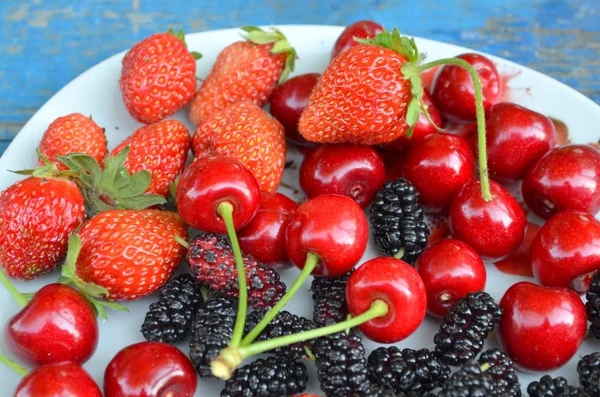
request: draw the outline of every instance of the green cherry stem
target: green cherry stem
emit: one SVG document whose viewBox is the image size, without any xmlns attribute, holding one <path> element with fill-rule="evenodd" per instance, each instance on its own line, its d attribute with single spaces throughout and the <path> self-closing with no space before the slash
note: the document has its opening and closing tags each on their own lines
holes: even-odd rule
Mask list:
<svg viewBox="0 0 600 397">
<path fill-rule="evenodd" d="M 320 258 L 315 253 L 308 253 L 303 269 L 293 284 L 283 297 L 275 304 L 263 318 L 246 336 L 242 341 L 241 346 L 247 346 L 251 344 L 286 305 L 297 292 L 312 273 L 319 262 Z"/>
<path fill-rule="evenodd" d="M 0 271 L 0 281 L 20 307 L 25 307 L 28 302 L 27 298 L 16 289 L 9 280 L 5 274 L 1 269 Z"/>
<path fill-rule="evenodd" d="M 233 221 L 233 213 L 234 209 L 231 203 L 227 202 L 221 202 L 217 208 L 217 213 L 221 216 L 225 223 L 234 254 L 238 276 L 239 289 L 238 306 L 238 311 L 230 345 L 232 347 L 238 347 L 241 343 L 245 326 L 247 309 L 247 284 L 242 254 L 237 237 Z"/>
<path fill-rule="evenodd" d="M 0 362 L 2 363 L 16 372 L 19 376 L 23 377 L 28 374 L 29 371 L 22 367 L 20 365 L 4 356 L 4 355 L 0 354 Z"/>
<path fill-rule="evenodd" d="M 455 58 L 445 58 L 424 64 L 416 68 L 416 72 L 419 74 L 426 70 L 436 66 L 450 64 L 464 68 L 469 74 L 473 82 L 475 98 L 478 140 L 479 167 L 482 196 L 485 201 L 490 201 L 492 198 L 490 190 L 487 161 L 486 142 L 485 111 L 483 105 L 483 96 L 481 82 L 476 70 L 467 62 L 461 59 Z"/>
</svg>

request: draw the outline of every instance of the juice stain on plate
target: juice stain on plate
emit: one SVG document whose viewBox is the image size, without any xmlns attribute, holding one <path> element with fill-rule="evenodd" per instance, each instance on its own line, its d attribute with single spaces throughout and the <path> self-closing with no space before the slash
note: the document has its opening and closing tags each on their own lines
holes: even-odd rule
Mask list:
<svg viewBox="0 0 600 397">
<path fill-rule="evenodd" d="M 555 127 L 557 136 L 557 145 L 560 146 L 566 144 L 571 143 L 571 141 L 569 137 L 569 130 L 566 124 L 562 121 L 553 117 L 549 116 Z"/>
<path fill-rule="evenodd" d="M 521 244 L 517 250 L 508 257 L 495 263 L 495 266 L 502 272 L 508 274 L 529 277 L 533 277 L 530 256 L 530 248 L 532 240 L 537 234 L 540 228 L 538 225 L 529 222 L 525 236 Z"/>
<path fill-rule="evenodd" d="M 508 85 L 512 79 L 520 75 L 521 71 L 519 70 L 515 70 L 517 71 L 500 73 L 500 82 L 501 94 L 499 102 L 511 102 L 512 98 L 511 94 L 512 90 Z"/>
</svg>

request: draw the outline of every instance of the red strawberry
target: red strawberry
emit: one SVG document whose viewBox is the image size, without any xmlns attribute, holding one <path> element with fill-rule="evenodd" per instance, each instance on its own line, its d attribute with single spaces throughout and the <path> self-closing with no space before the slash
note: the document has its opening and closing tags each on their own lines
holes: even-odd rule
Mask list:
<svg viewBox="0 0 600 397">
<path fill-rule="evenodd" d="M 241 101 L 230 105 L 215 113 L 199 125 L 194 135 L 192 146 L 196 158 L 214 155 L 221 155 L 234 158 L 242 162 L 255 176 L 263 192 L 271 192 L 277 189 L 284 171 L 286 150 L 285 132 L 283 126 L 260 107 L 249 101 Z"/>
<path fill-rule="evenodd" d="M 168 33 L 155 34 L 145 39 L 129 50 L 122 62 L 122 70 L 120 85 L 124 103 L 131 116 L 142 123 L 155 123 L 174 113 L 188 104 L 193 97 L 196 87 L 196 60 L 200 58 L 200 54 L 188 51 L 182 30 L 175 34 L 171 29 Z"/>
<path fill-rule="evenodd" d="M 169 184 L 174 181 L 184 168 L 191 143 L 191 138 L 187 129 L 183 124 L 175 120 L 164 120 L 157 123 L 141 127 L 112 151 L 110 155 L 115 156 L 126 147 L 131 148 L 123 166 L 132 174 L 145 169 L 152 174 L 152 181 L 146 192 L 165 196 L 169 195 Z"/>
<path fill-rule="evenodd" d="M 49 125 L 42 138 L 39 147 L 40 153 L 52 162 L 56 161 L 55 156 L 63 156 L 72 153 L 85 153 L 102 163 L 107 154 L 107 144 L 103 129 L 98 126 L 90 117 L 86 117 L 79 113 L 72 114 L 58 118 Z M 64 170 L 68 167 L 58 162 L 57 166 L 59 170 Z M 39 164 L 44 166 L 44 162 L 40 157 Z"/>
<path fill-rule="evenodd" d="M 256 27 L 249 26 L 241 28 L 247 33 L 245 41 L 236 42 L 228 46 L 220 53 L 212 70 L 203 83 L 193 100 L 190 109 L 190 119 L 196 125 L 206 120 L 210 115 L 232 103 L 244 100 L 249 100 L 262 107 L 267 103 L 278 82 L 283 82 L 287 76 L 294 68 L 296 52 L 281 32 L 273 28 L 268 33 Z"/>
</svg>

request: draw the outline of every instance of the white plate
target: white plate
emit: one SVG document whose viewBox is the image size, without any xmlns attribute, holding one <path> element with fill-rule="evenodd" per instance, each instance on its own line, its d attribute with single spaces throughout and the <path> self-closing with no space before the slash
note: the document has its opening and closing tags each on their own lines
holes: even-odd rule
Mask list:
<svg viewBox="0 0 600 397">
<path fill-rule="evenodd" d="M 6 171 L 36 166 L 35 149 L 48 125 L 56 118 L 74 112 L 92 115 L 99 125 L 105 127 L 110 149 L 114 147 L 141 125 L 130 117 L 122 103 L 118 82 L 120 75 L 123 52 L 98 64 L 75 79 L 50 99 L 27 123 L 0 159 L 0 189 L 4 189 L 21 177 Z M 569 128 L 572 141 L 581 143 L 596 142 L 600 136 L 600 107 L 586 97 L 565 85 L 535 71 L 490 55 L 503 74 L 516 75 L 510 81 L 509 99 L 537 111 L 564 121 Z M 100 342 L 95 355 L 84 366 L 101 386 L 105 367 L 116 353 L 123 347 L 144 340 L 139 330 L 148 306 L 156 298 L 148 298 L 125 304 L 132 310 L 130 314 L 110 311 L 108 322 L 100 323 Z M 280 26 L 300 55 L 295 74 L 322 72 L 328 63 L 332 46 L 343 28 L 330 26 Z M 204 56 L 198 63 L 198 76 L 206 76 L 219 53 L 227 44 L 240 40 L 239 29 L 229 29 L 187 35 L 186 39 L 190 49 L 201 52 Z M 431 348 L 439 322 L 428 316 L 422 325 L 412 336 L 397 345 L 401 348 Z M 529 279 L 507 275 L 499 272 L 493 265 L 488 265 L 488 291 L 498 302 L 509 287 L 516 282 Z M 465 48 L 424 39 L 416 39 L 421 51 L 427 53 L 430 60 L 472 51 Z M 577 384 L 576 366 L 579 356 L 600 350 L 597 341 L 587 339 L 579 352 L 568 364 L 552 374 L 566 377 L 573 384 Z M 291 312 L 311 318 L 313 312 L 308 283 L 288 307 Z M 6 291 L 0 287 L 0 324 L 4 325 L 19 309 Z M 219 396 L 223 382 L 215 380 L 199 380 L 196 396 Z M 59 274 L 55 272 L 29 283 L 15 283 L 18 289 L 25 292 L 35 291 L 45 284 L 55 281 Z M 0 384 L 5 392 L 14 390 L 20 380 L 7 368 L 0 365 Z M 321 394 L 313 365 L 308 363 L 310 382 L 307 392 Z M 523 388 L 541 376 L 519 373 Z M 281 275 L 288 286 L 299 272 L 292 268 Z M 285 181 L 297 186 L 298 177 L 296 171 L 286 170 Z M 187 119 L 187 111 L 182 111 L 175 116 L 193 131 L 192 126 Z M 371 244 L 364 255 L 363 261 L 378 255 L 376 250 Z M 496 336 L 489 337 L 489 345 L 497 345 Z M 0 339 L 0 351 L 7 352 L 4 341 Z M 185 343 L 179 346 L 187 354 L 188 348 Z M 369 351 L 376 345 L 367 341 Z"/>
</svg>

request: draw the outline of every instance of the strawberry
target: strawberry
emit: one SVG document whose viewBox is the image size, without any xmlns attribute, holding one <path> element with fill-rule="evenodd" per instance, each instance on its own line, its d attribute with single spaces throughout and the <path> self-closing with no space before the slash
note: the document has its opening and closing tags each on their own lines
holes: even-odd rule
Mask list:
<svg viewBox="0 0 600 397">
<path fill-rule="evenodd" d="M 174 113 L 188 104 L 193 97 L 196 87 L 196 60 L 200 58 L 200 54 L 188 51 L 182 31 L 175 33 L 171 30 L 167 33 L 155 34 L 145 39 L 129 50 L 123 59 L 120 86 L 125 106 L 133 118 L 142 123 L 155 123 Z"/>
<path fill-rule="evenodd" d="M 220 53 L 212 70 L 206 78 L 195 96 L 190 107 L 190 119 L 196 125 L 206 120 L 210 115 L 232 103 L 244 100 L 249 100 L 261 107 L 267 103 L 278 82 L 282 83 L 294 68 L 296 52 L 287 39 L 280 31 L 274 28 L 267 32 L 252 26 L 241 28 L 246 32 L 245 41 L 236 42 L 228 46 Z"/>
<path fill-rule="evenodd" d="M 283 126 L 260 107 L 249 101 L 240 101 L 232 104 L 212 115 L 198 126 L 193 138 L 192 146 L 196 158 L 200 158 L 213 155 L 221 155 L 231 157 L 240 161 L 253 173 L 259 184 L 262 191 L 271 192 L 276 190 L 280 182 L 284 170 L 286 150 L 285 132 Z"/>
<path fill-rule="evenodd" d="M 173 212 L 150 209 L 146 210 L 111 210 L 100 213 L 82 225 L 78 233 L 80 243 L 70 247 L 69 256 L 76 257 L 76 260 L 68 260 L 63 270 L 63 276 L 71 280 L 80 290 L 93 296 L 98 294 L 88 292 L 89 286 L 104 289 L 108 292 L 107 299 L 114 300 L 134 300 L 154 292 L 162 287 L 172 275 L 185 256 L 186 250 L 176 239 L 188 240 L 187 228 L 180 216 Z"/>
<path fill-rule="evenodd" d="M 79 113 L 73 113 L 66 116 L 60 117 L 51 123 L 42 138 L 39 147 L 39 152 L 53 162 L 57 159 L 54 156 L 65 155 L 72 153 L 85 153 L 102 163 L 107 154 L 107 144 L 103 129 L 98 126 L 90 117 L 86 117 Z M 58 162 L 57 166 L 59 170 L 65 170 L 66 166 Z M 39 164 L 44 166 L 44 161 L 40 157 Z"/>
<path fill-rule="evenodd" d="M 174 181 L 184 168 L 191 143 L 191 138 L 187 129 L 183 124 L 175 120 L 164 120 L 155 124 L 147 125 L 138 129 L 111 152 L 114 157 L 126 147 L 131 148 L 123 166 L 131 173 L 146 170 L 152 174 L 152 181 L 146 192 L 165 196 L 169 195 L 169 184 Z"/>
</svg>

